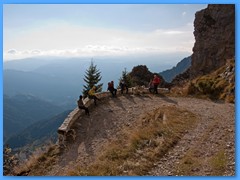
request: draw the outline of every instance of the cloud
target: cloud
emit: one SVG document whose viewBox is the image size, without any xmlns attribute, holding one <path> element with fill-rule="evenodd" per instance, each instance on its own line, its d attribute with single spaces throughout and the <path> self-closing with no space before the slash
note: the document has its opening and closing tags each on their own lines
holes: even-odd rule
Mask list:
<svg viewBox="0 0 240 180">
<path fill-rule="evenodd" d="M 158 29 L 154 31 L 155 34 L 159 36 L 165 36 L 166 34 L 170 35 L 174 35 L 185 34 L 189 33 L 189 31 L 184 30 L 186 31 L 181 30 L 169 29 L 165 30 L 161 29 Z"/>
<path fill-rule="evenodd" d="M 67 49 L 63 50 L 59 49 L 49 50 L 27 50 L 19 51 L 15 50 L 16 53 L 8 53 L 10 50 L 6 53 L 3 53 L 4 59 L 5 60 L 18 59 L 32 57 L 41 56 L 45 57 L 45 56 L 66 57 L 93 57 L 120 56 L 141 55 L 145 55 L 143 56 L 165 53 L 185 52 L 189 52 L 188 48 L 180 46 L 170 47 L 172 48 L 166 47 L 162 48 L 156 47 L 133 47 L 135 48 L 128 47 L 122 46 L 124 47 L 118 47 L 103 45 L 88 45 L 86 46 L 81 48 L 73 49 Z"/>
<path fill-rule="evenodd" d="M 26 32 L 22 32 L 20 36 L 13 38 L 9 41 L 4 42 L 4 60 L 15 59 L 36 56 L 55 56 L 74 57 L 97 56 L 115 56 L 133 54 L 150 54 L 170 52 L 173 53 L 180 49 L 182 51 L 183 49 L 188 52 L 192 51 L 194 37 L 193 36 L 191 27 L 187 26 L 176 29 L 158 29 L 151 31 L 147 31 L 143 32 L 139 31 L 130 31 L 117 29 L 105 28 L 82 27 L 76 25 L 72 25 L 65 23 L 67 24 L 53 25 L 34 29 Z"/>
<path fill-rule="evenodd" d="M 41 54 L 41 51 L 39 50 L 33 50 L 32 49 L 31 54 L 38 55 L 36 54 Z"/>
<path fill-rule="evenodd" d="M 17 51 L 15 49 L 11 49 L 7 51 L 7 54 L 13 54 L 11 55 L 17 54 Z"/>
<path fill-rule="evenodd" d="M 165 34 L 174 35 L 186 33 L 186 32 L 181 31 L 177 31 L 171 30 L 173 31 L 167 31 L 163 33 Z"/>
<path fill-rule="evenodd" d="M 188 13 L 184 12 L 183 11 L 182 16 L 186 16 L 186 14 Z"/>
</svg>

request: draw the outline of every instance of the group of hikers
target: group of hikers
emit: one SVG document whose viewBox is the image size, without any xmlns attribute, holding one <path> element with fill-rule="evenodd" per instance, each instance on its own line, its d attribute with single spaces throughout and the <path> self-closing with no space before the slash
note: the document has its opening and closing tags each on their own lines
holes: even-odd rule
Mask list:
<svg viewBox="0 0 240 180">
<path fill-rule="evenodd" d="M 160 85 L 160 78 L 156 75 L 155 74 L 153 78 L 149 83 L 149 92 L 152 93 L 158 94 L 158 88 L 157 90 L 159 83 Z M 88 98 L 94 100 L 94 104 L 97 105 L 97 100 L 100 101 L 100 100 L 96 95 L 96 86 L 93 86 L 88 92 Z M 78 108 L 81 109 L 85 110 L 85 114 L 87 115 L 91 115 L 89 113 L 89 109 L 85 106 L 83 100 L 83 96 L 81 95 L 80 94 L 79 99 L 77 102 L 78 104 Z M 108 86 L 107 91 L 109 91 L 112 95 L 112 97 L 116 97 L 117 91 L 116 87 L 115 89 L 114 86 L 114 81 L 110 81 L 112 82 L 108 82 Z M 122 95 L 125 89 L 126 93 L 127 95 L 128 93 L 128 88 L 127 83 L 123 80 L 121 80 L 119 85 L 120 85 L 121 93 Z"/>
<path fill-rule="evenodd" d="M 108 86 L 107 91 L 109 91 L 112 95 L 112 97 L 116 97 L 117 89 L 114 88 L 114 82 L 112 81 L 108 83 Z M 121 94 L 123 94 L 124 90 L 126 90 L 126 94 L 128 94 L 128 87 L 124 80 L 121 80 L 120 83 Z"/>
</svg>

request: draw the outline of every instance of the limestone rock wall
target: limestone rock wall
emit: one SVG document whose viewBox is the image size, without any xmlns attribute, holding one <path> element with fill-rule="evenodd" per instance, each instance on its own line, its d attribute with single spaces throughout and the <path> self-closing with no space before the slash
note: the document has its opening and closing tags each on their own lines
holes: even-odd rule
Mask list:
<svg viewBox="0 0 240 180">
<path fill-rule="evenodd" d="M 195 43 L 193 48 L 192 63 L 190 70 L 190 76 L 193 77 L 206 74 L 226 64 L 226 60 L 235 57 L 235 5 L 227 4 L 211 4 L 207 8 L 200 11 L 195 14 L 194 28 Z"/>
</svg>

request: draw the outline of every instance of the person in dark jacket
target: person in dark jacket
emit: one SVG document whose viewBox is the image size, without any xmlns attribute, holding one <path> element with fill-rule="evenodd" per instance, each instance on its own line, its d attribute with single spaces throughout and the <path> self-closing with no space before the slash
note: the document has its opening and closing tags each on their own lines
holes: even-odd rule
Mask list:
<svg viewBox="0 0 240 180">
<path fill-rule="evenodd" d="M 108 89 L 111 93 L 113 98 L 114 96 L 115 98 L 117 91 L 118 90 L 114 88 L 114 82 L 112 81 L 108 83 L 108 88 L 107 91 Z"/>
<path fill-rule="evenodd" d="M 78 104 L 78 108 L 81 109 L 85 110 L 85 114 L 87 115 L 91 115 L 89 113 L 89 109 L 84 105 L 83 100 L 83 96 L 81 95 L 80 94 L 79 99 L 77 102 Z"/>
<path fill-rule="evenodd" d="M 125 82 L 126 81 L 122 80 L 120 82 L 121 93 L 122 95 L 125 88 L 126 91 L 126 95 L 128 92 L 128 87 Z"/>
</svg>

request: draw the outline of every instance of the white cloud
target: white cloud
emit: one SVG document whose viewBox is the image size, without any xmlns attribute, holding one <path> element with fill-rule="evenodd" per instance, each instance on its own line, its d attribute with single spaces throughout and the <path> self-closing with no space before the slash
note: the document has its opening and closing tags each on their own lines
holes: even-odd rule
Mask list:
<svg viewBox="0 0 240 180">
<path fill-rule="evenodd" d="M 186 16 L 186 14 L 188 13 L 184 12 L 183 11 L 182 16 Z"/>
<path fill-rule="evenodd" d="M 171 30 L 173 31 L 167 31 L 163 33 L 167 34 L 174 35 L 186 33 L 186 32 L 181 31 L 177 31 Z"/>
<path fill-rule="evenodd" d="M 18 52 L 14 49 L 11 49 L 7 51 L 8 54 L 12 54 L 13 55 L 17 53 Z"/>
<path fill-rule="evenodd" d="M 149 54 L 165 52 L 171 52 L 182 51 L 191 52 L 193 45 L 192 41 L 194 40 L 191 28 L 190 26 L 183 27 L 178 29 L 166 29 L 168 30 L 159 29 L 149 32 L 141 32 L 111 29 L 83 27 L 70 25 L 71 24 L 66 24 L 51 25 L 26 31 L 25 33 L 21 31 L 21 37 L 20 35 L 14 38 L 9 38 L 13 35 L 9 32 L 5 32 L 4 38 L 4 60 L 24 58 L 34 56 L 62 56 L 66 57 L 89 56 L 107 56 L 135 54 Z"/>
<path fill-rule="evenodd" d="M 42 53 L 41 52 L 40 50 L 35 50 L 37 49 L 33 50 L 32 49 L 31 54 L 37 55 Z"/>
</svg>

